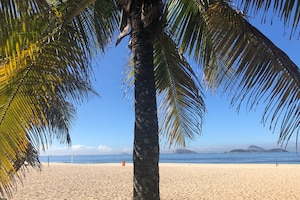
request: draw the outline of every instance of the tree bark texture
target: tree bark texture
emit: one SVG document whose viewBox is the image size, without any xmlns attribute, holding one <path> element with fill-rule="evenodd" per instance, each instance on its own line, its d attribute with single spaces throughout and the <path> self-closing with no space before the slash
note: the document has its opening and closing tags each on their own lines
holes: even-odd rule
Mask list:
<svg viewBox="0 0 300 200">
<path fill-rule="evenodd" d="M 141 20 L 141 9 L 142 5 L 141 1 L 133 1 L 131 13 L 131 19 L 132 31 L 131 35 L 132 45 L 132 49 L 134 57 L 134 70 L 135 82 L 134 86 L 135 96 L 135 120 L 134 139 L 133 160 L 134 164 L 133 197 L 134 200 L 160 200 L 159 191 L 159 170 L 158 166 L 159 158 L 159 149 L 158 126 L 157 112 L 156 93 L 154 74 L 153 53 L 153 44 L 150 31 L 143 27 L 143 24 Z"/>
</svg>

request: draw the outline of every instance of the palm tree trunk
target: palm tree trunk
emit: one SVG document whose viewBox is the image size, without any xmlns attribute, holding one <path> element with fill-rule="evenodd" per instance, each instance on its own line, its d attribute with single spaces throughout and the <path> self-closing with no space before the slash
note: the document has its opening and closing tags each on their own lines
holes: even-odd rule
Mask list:
<svg viewBox="0 0 300 200">
<path fill-rule="evenodd" d="M 158 122 L 157 115 L 156 92 L 154 75 L 153 52 L 153 46 L 150 32 L 144 28 L 141 19 L 141 1 L 134 1 L 134 5 L 132 5 L 131 15 L 132 25 L 132 49 L 134 56 L 135 93 L 135 118 L 134 141 L 133 160 L 134 164 L 133 197 L 134 200 L 160 200 L 159 191 L 159 171 L 158 167 L 159 157 Z"/>
</svg>

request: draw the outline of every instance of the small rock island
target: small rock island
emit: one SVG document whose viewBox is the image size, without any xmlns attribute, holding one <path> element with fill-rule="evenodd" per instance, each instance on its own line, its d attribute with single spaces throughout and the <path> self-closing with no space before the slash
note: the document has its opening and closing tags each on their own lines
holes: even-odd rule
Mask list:
<svg viewBox="0 0 300 200">
<path fill-rule="evenodd" d="M 197 154 L 197 152 L 191 151 L 192 150 L 182 149 L 177 149 L 172 153 L 177 154 Z"/>
</svg>

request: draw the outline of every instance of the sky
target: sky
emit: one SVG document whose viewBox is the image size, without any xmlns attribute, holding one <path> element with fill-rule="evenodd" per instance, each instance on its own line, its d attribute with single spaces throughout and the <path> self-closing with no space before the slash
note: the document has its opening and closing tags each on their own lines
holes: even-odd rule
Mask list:
<svg viewBox="0 0 300 200">
<path fill-rule="evenodd" d="M 113 43 L 105 55 L 101 55 L 97 56 L 93 65 L 94 72 L 93 85 L 95 89 L 99 94 L 99 97 L 92 97 L 88 101 L 77 107 L 77 114 L 76 118 L 73 122 L 70 131 L 72 142 L 71 148 L 54 140 L 45 152 L 41 151 L 40 155 L 94 155 L 109 154 L 132 153 L 134 125 L 134 111 L 132 93 L 126 93 L 122 87 L 122 74 L 130 52 L 127 46 L 127 41 L 122 41 L 120 45 L 115 47 Z M 231 150 L 237 148 L 246 148 L 251 145 L 256 145 L 267 149 L 280 147 L 277 143 L 279 135 L 278 129 L 274 133 L 268 129 L 268 124 L 264 127 L 261 121 L 262 112 L 261 107 L 254 111 L 247 111 L 246 106 L 242 107 L 238 114 L 235 108 L 230 108 L 230 102 L 225 95 L 223 96 L 218 93 L 207 92 L 205 100 L 207 111 L 203 121 L 202 134 L 196 136 L 195 140 L 188 143 L 186 147 L 199 153 L 218 153 Z M 263 24 L 261 23 L 261 19 L 250 17 L 251 23 L 266 35 L 280 48 L 287 53 L 287 54 L 296 65 L 300 66 L 299 50 L 300 42 L 297 38 L 291 39 L 289 37 L 290 29 L 284 27 L 283 22 L 276 20 L 271 26 L 269 21 Z M 164 141 L 161 141 L 161 153 L 171 153 L 174 149 L 179 147 L 167 148 Z M 295 137 L 292 137 L 286 150 L 292 151 L 296 151 L 295 141 Z"/>
</svg>

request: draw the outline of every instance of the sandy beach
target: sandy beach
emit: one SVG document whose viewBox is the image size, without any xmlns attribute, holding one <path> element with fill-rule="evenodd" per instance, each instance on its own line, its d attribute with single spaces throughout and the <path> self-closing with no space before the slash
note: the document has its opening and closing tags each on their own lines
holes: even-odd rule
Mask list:
<svg viewBox="0 0 300 200">
<path fill-rule="evenodd" d="M 216 200 L 255 199 L 278 199 L 283 200 L 300 199 L 300 165 L 269 165 L 265 164 L 261 165 L 257 164 L 160 164 L 160 191 L 162 200 L 195 200 L 206 199 Z M 50 166 L 43 164 L 43 170 L 39 173 L 33 170 L 28 173 L 22 184 L 18 183 L 18 186 L 13 194 L 13 200 L 57 200 L 89 199 L 110 200 L 129 200 L 132 196 L 132 164 L 126 164 L 126 167 L 119 164 L 66 164 L 50 163 Z"/>
</svg>

